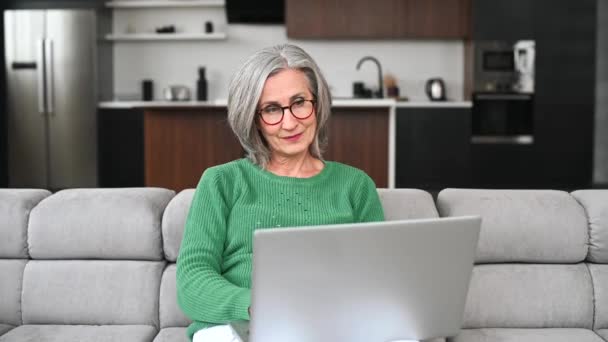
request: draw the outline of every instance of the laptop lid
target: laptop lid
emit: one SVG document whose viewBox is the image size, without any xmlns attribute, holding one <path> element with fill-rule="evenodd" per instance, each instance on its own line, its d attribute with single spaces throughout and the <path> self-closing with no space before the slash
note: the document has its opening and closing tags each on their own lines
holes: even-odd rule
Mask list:
<svg viewBox="0 0 608 342">
<path fill-rule="evenodd" d="M 460 330 L 474 259 L 481 221 L 480 217 L 453 217 L 448 218 L 396 221 L 257 230 L 254 234 L 254 249 L 251 317 L 249 342 L 347 341 L 352 342 L 418 340 L 456 335 Z"/>
</svg>

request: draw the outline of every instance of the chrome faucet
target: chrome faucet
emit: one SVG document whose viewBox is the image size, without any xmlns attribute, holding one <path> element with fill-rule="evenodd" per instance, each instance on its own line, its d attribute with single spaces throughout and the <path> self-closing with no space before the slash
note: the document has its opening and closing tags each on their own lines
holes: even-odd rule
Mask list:
<svg viewBox="0 0 608 342">
<path fill-rule="evenodd" d="M 378 89 L 375 93 L 375 97 L 379 98 L 383 98 L 384 97 L 384 93 L 382 77 L 382 71 L 380 63 L 375 57 L 370 56 L 366 56 L 362 58 L 361 58 L 357 64 L 357 70 L 359 70 L 361 66 L 365 61 L 369 60 L 373 62 L 377 65 L 378 71 L 378 80 L 379 84 Z"/>
</svg>

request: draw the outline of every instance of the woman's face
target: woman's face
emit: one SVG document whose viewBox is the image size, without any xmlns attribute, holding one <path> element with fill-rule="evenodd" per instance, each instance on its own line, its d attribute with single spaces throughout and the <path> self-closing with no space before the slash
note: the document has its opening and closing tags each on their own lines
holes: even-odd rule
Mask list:
<svg viewBox="0 0 608 342">
<path fill-rule="evenodd" d="M 314 139 L 316 130 L 316 108 L 313 106 L 311 115 L 303 119 L 296 118 L 289 109 L 285 107 L 283 118 L 280 123 L 273 125 L 266 124 L 258 114 L 257 120 L 262 134 L 267 142 L 272 154 L 272 158 L 281 157 L 287 158 L 301 155 L 307 153 Z M 269 106 L 275 106 L 286 107 L 296 103 L 294 106 L 307 106 L 311 103 L 302 100 L 314 100 L 309 88 L 309 84 L 305 75 L 301 70 L 285 69 L 266 79 L 257 110 L 263 110 Z"/>
</svg>

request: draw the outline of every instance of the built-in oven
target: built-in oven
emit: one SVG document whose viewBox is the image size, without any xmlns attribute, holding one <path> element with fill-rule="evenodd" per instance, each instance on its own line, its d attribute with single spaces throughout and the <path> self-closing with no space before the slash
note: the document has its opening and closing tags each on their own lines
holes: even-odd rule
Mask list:
<svg viewBox="0 0 608 342">
<path fill-rule="evenodd" d="M 472 130 L 471 143 L 476 144 L 534 144 L 534 119 L 533 115 L 534 99 L 533 94 L 505 93 L 473 93 L 472 122 Z"/>
<path fill-rule="evenodd" d="M 516 41 L 478 41 L 474 43 L 475 50 L 474 61 L 474 91 L 472 97 L 473 106 L 472 111 L 472 135 L 471 142 L 475 144 L 534 144 L 534 41 L 524 40 Z"/>
</svg>

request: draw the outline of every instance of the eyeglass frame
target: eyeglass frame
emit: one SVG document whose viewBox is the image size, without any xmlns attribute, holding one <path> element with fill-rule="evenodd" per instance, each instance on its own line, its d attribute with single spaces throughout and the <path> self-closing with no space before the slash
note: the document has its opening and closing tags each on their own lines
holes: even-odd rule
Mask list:
<svg viewBox="0 0 608 342">
<path fill-rule="evenodd" d="M 263 122 L 267 125 L 274 126 L 279 124 L 283 121 L 285 113 L 285 109 L 289 109 L 289 111 L 293 117 L 299 120 L 304 120 L 309 118 L 314 112 L 316 108 L 316 102 L 318 102 L 314 99 L 304 99 L 300 100 L 297 100 L 292 103 L 288 106 L 283 106 L 275 105 L 282 110 L 282 113 L 281 118 L 278 122 L 274 123 L 270 123 L 266 122 L 263 118 L 262 112 L 263 110 L 271 105 L 265 107 L 258 110 L 257 113 L 260 117 Z M 291 107 L 299 101 L 307 102 L 311 102 L 313 106 L 311 112 L 307 116 L 302 118 L 295 115 L 292 110 Z"/>
</svg>

